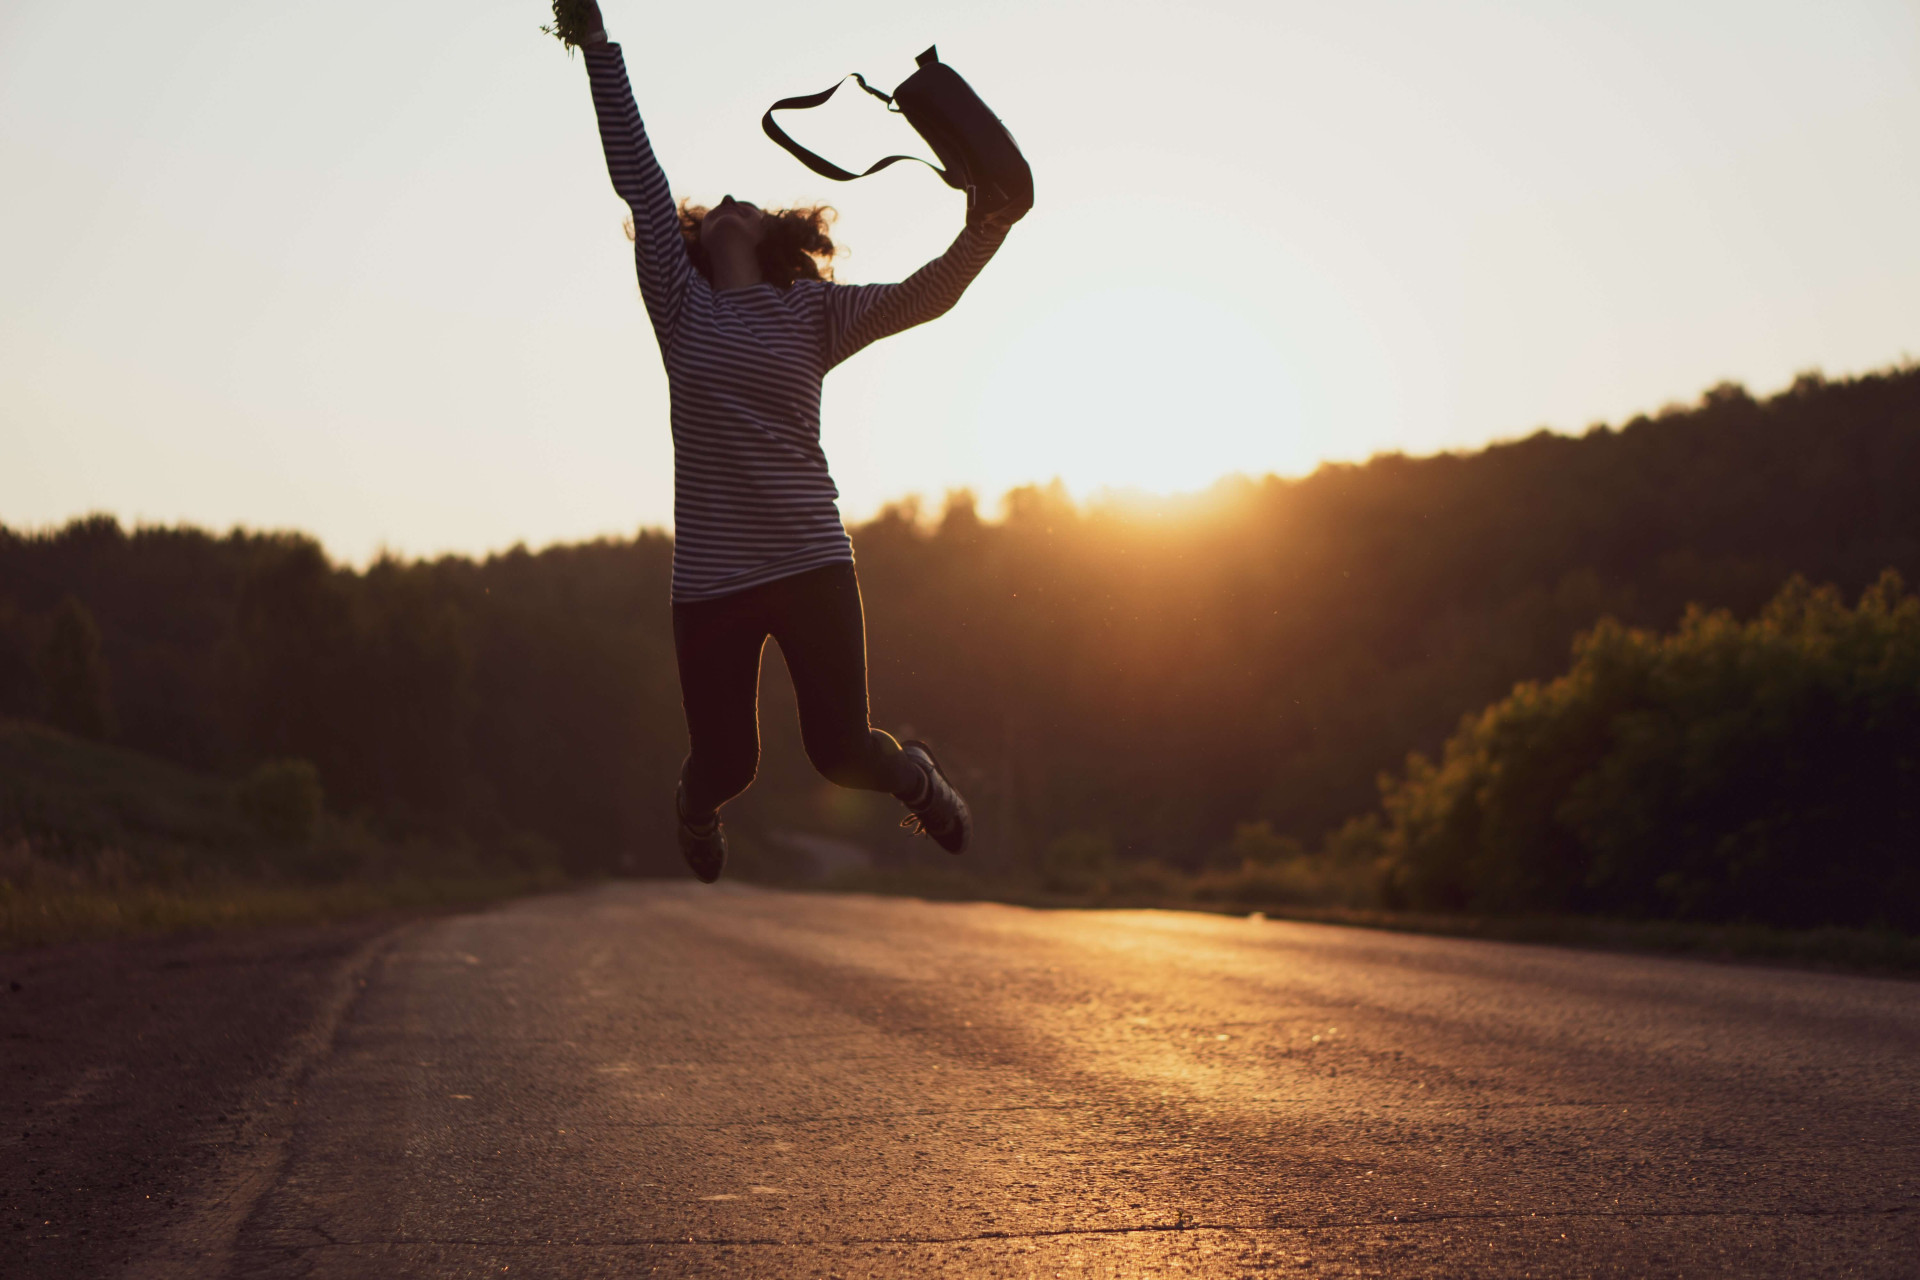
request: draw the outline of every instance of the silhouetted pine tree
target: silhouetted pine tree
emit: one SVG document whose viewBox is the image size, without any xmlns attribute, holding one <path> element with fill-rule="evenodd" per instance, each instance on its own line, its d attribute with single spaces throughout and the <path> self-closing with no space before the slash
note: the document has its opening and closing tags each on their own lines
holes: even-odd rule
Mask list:
<svg viewBox="0 0 1920 1280">
<path fill-rule="evenodd" d="M 53 725 L 75 735 L 98 741 L 111 737 L 114 725 L 110 697 L 108 667 L 102 651 L 100 634 L 91 614 L 73 595 L 65 596 L 53 612 L 47 638 L 39 653 L 38 669 L 43 686 L 46 717 Z"/>
</svg>

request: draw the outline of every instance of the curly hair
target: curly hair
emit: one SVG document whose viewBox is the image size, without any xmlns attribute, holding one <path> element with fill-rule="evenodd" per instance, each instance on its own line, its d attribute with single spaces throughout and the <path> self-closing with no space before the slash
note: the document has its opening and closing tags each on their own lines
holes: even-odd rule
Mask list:
<svg viewBox="0 0 1920 1280">
<path fill-rule="evenodd" d="M 765 280 L 783 290 L 799 279 L 833 280 L 832 260 L 839 252 L 828 232 L 838 213 L 830 206 L 820 205 L 785 209 L 764 209 L 766 233 L 756 252 Z M 700 224 L 709 208 L 682 200 L 679 205 L 680 227 L 694 265 L 710 283 L 712 278 L 710 259 L 700 242 Z"/>
</svg>

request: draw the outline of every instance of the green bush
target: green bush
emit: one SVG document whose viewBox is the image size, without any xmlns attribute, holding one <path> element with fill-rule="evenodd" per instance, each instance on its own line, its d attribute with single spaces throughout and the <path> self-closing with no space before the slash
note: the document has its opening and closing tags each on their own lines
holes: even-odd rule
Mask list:
<svg viewBox="0 0 1920 1280">
<path fill-rule="evenodd" d="M 1188 897 L 1190 885 L 1186 876 L 1160 861 L 1149 859 L 1122 859 L 1115 864 L 1107 878 L 1106 889 L 1109 894 L 1120 899 L 1143 900 L 1160 906 Z"/>
<path fill-rule="evenodd" d="M 1299 859 L 1305 855 L 1305 850 L 1299 841 L 1289 836 L 1275 833 L 1269 820 L 1237 824 L 1233 837 L 1225 848 L 1223 862 L 1229 867 L 1270 866 Z"/>
<path fill-rule="evenodd" d="M 1115 866 L 1115 852 L 1112 839 L 1108 835 L 1084 831 L 1072 831 L 1055 838 L 1043 852 L 1040 866 L 1043 886 L 1051 892 L 1075 894 L 1104 893 L 1108 887 Z"/>
<path fill-rule="evenodd" d="M 318 772 L 310 762 L 303 760 L 277 760 L 260 764 L 238 788 L 237 799 L 241 812 L 262 836 L 272 843 L 287 846 L 306 846 L 311 842 L 323 809 L 323 792 Z"/>
<path fill-rule="evenodd" d="M 1401 778 L 1383 781 L 1391 901 L 1410 907 L 1494 912 L 1571 911 L 1642 917 L 1751 922 L 1791 927 L 1868 924 L 1920 929 L 1920 603 L 1890 571 L 1849 610 L 1837 591 L 1793 579 L 1752 622 L 1694 608 L 1668 637 L 1603 622 L 1577 640 L 1572 670 L 1552 682 L 1519 684 L 1509 697 L 1464 721 L 1437 763 L 1415 755 Z"/>
<path fill-rule="evenodd" d="M 1192 894 L 1198 901 L 1253 906 L 1288 906 L 1366 908 L 1376 906 L 1379 875 L 1376 859 L 1346 857 L 1328 848 L 1317 854 L 1297 852 L 1266 862 L 1248 859 L 1235 868 L 1221 868 L 1203 872 L 1193 880 Z"/>
</svg>

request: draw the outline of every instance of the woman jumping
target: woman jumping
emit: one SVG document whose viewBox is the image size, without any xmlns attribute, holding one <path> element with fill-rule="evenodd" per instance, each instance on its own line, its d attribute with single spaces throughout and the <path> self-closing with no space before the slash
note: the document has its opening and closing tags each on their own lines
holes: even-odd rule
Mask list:
<svg viewBox="0 0 1920 1280">
<path fill-rule="evenodd" d="M 727 850 L 719 809 L 751 784 L 758 767 L 757 691 L 762 650 L 769 635 L 780 644 L 796 691 L 804 745 L 814 768 L 837 785 L 892 793 L 910 810 L 903 824 L 957 855 L 971 839 L 970 811 L 923 741 L 900 743 L 868 722 L 864 619 L 853 554 L 819 437 L 823 375 L 865 345 L 947 312 L 1003 241 L 1008 221 L 988 216 L 963 230 L 947 252 L 900 283 L 843 287 L 822 276 L 833 251 L 823 209 L 771 211 L 726 196 L 712 209 L 675 204 L 643 129 L 618 45 L 607 41 L 597 5 L 585 4 L 581 41 L 611 183 L 631 209 L 637 275 L 669 381 L 675 461 L 675 544 L 671 592 L 675 648 L 691 745 L 676 795 L 679 847 L 696 877 L 709 884 L 720 876 Z"/>
</svg>

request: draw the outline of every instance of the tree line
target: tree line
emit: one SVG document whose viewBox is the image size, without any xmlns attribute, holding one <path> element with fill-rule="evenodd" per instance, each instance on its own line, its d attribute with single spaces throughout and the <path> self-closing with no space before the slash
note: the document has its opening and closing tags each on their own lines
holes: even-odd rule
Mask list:
<svg viewBox="0 0 1920 1280">
<path fill-rule="evenodd" d="M 875 722 L 934 740 L 975 803 L 983 836 L 976 866 L 1013 874 L 1068 834 L 1095 834 L 1125 857 L 1199 868 L 1251 823 L 1312 848 L 1379 803 L 1377 778 L 1401 772 L 1410 751 L 1436 758 L 1464 715 L 1565 672 L 1574 639 L 1608 617 L 1627 630 L 1672 631 L 1693 605 L 1751 620 L 1794 574 L 1856 596 L 1890 568 L 1920 580 L 1920 372 L 1905 367 L 1840 382 L 1809 375 L 1764 401 L 1724 384 L 1691 405 L 1573 436 L 1544 432 L 1479 451 L 1325 466 L 1304 479 L 1234 479 L 1186 502 L 1073 504 L 1057 486 L 1014 490 L 994 520 L 957 492 L 936 512 L 905 502 L 853 531 L 868 613 Z M 666 599 L 672 541 L 659 532 L 532 551 L 343 567 L 302 534 L 136 527 L 95 516 L 49 532 L 0 530 L 0 714 L 56 719 L 183 764 L 237 775 L 271 758 L 311 761 L 331 802 L 402 833 L 458 832 L 481 843 L 535 835 L 557 846 L 574 869 L 673 870 L 669 797 L 684 745 Z M 820 784 L 800 756 L 778 661 L 768 661 L 762 783 L 728 815 L 743 837 L 799 830 L 858 840 L 890 859 L 912 855 L 885 832 L 890 806 Z"/>
</svg>

